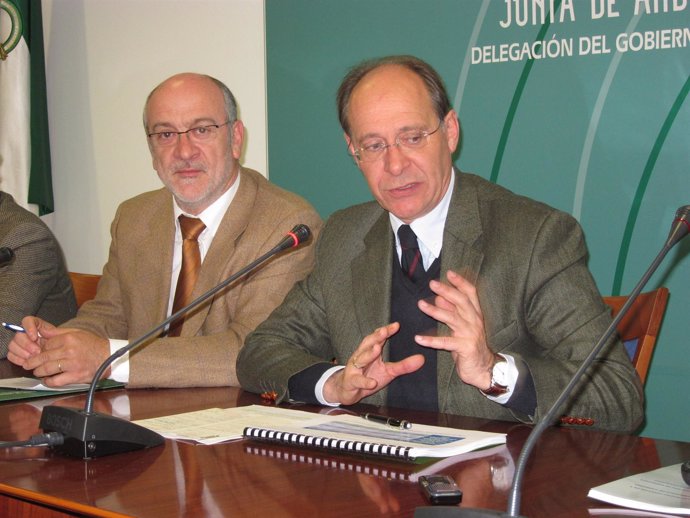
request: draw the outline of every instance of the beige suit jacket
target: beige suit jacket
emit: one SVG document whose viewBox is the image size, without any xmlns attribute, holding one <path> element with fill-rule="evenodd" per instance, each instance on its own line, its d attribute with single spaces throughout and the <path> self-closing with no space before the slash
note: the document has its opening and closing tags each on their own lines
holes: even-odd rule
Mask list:
<svg viewBox="0 0 690 518">
<path fill-rule="evenodd" d="M 226 386 L 239 384 L 235 373 L 235 360 L 245 338 L 282 300 L 293 284 L 307 275 L 313 266 L 314 235 L 309 243 L 276 256 L 251 275 L 235 282 L 193 311 L 185 320 L 180 337 L 153 339 L 130 354 L 130 387 Z M 112 244 L 95 299 L 84 304 L 76 317 L 64 325 L 92 331 L 102 337 L 135 340 L 167 317 L 175 230 L 172 195 L 166 188 L 140 195 L 123 203 L 118 209 L 111 227 Z M 239 189 L 221 223 L 203 262 L 192 298 L 197 297 L 215 286 L 275 246 L 295 224 L 304 223 L 317 235 L 322 223 L 314 209 L 303 199 L 270 183 L 257 172 L 242 168 Z"/>
</svg>

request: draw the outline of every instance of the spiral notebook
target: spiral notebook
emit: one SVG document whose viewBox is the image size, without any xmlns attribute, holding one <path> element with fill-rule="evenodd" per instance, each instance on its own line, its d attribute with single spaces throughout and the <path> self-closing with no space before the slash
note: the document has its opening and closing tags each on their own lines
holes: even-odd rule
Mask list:
<svg viewBox="0 0 690 518">
<path fill-rule="evenodd" d="M 293 426 L 285 427 L 247 426 L 243 432 L 243 437 L 255 441 L 286 445 L 299 448 L 322 450 L 332 452 L 409 461 L 424 457 L 448 457 L 506 442 L 505 434 L 414 424 L 410 430 L 399 429 L 380 424 L 372 423 L 354 415 L 322 415 L 308 414 L 304 423 L 297 427 Z"/>
<path fill-rule="evenodd" d="M 290 445 L 300 448 L 316 449 L 375 457 L 412 461 L 420 457 L 447 457 L 507 442 L 505 434 L 431 426 L 413 423 L 411 429 L 404 430 L 368 421 L 357 415 L 347 414 L 327 414 L 308 412 L 283 407 L 251 405 L 224 409 L 216 408 L 137 421 L 136 423 L 171 439 L 193 441 L 208 445 L 243 438 L 255 441 Z"/>
</svg>

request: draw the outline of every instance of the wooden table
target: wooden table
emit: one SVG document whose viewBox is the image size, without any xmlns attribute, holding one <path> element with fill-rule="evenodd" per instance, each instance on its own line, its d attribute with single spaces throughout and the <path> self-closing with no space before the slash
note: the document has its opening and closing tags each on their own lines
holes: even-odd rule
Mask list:
<svg viewBox="0 0 690 518">
<path fill-rule="evenodd" d="M 201 517 L 205 516 L 272 517 L 330 517 L 413 516 L 415 508 L 427 505 L 414 479 L 415 466 L 241 441 L 212 446 L 199 446 L 166 440 L 163 447 L 88 460 L 61 457 L 44 448 L 20 448 L 0 450 L 0 516 L 24 517 L 71 516 Z M 690 444 L 584 430 L 554 428 L 547 430 L 534 452 L 526 473 L 521 513 L 530 517 L 590 517 L 588 509 L 609 507 L 585 496 L 591 487 L 625 476 L 690 459 Z M 408 412 L 405 416 L 419 423 L 508 433 L 508 446 L 500 453 L 455 463 L 441 472 L 454 476 L 464 493 L 463 506 L 505 510 L 510 480 L 510 468 L 531 428 L 525 425 L 422 412 Z M 225 407 L 261 403 L 260 398 L 235 388 L 161 390 L 108 390 L 96 394 L 96 409 L 106 412 L 129 410 L 133 420 L 212 407 Z M 37 432 L 41 405 L 49 402 L 83 408 L 84 395 L 0 404 L 0 441 L 22 440 Z M 356 408 L 386 414 L 388 410 L 361 405 Z M 323 410 L 315 407 L 299 407 L 304 410 Z"/>
</svg>

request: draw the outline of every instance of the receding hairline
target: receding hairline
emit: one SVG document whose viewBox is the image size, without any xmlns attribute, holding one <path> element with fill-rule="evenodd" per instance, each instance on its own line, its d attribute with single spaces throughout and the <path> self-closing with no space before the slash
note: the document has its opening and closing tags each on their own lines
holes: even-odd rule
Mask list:
<svg viewBox="0 0 690 518">
<path fill-rule="evenodd" d="M 408 55 L 393 55 L 365 60 L 361 62 L 348 70 L 339 87 L 336 96 L 336 101 L 339 120 L 342 128 L 346 135 L 350 133 L 349 111 L 351 98 L 354 91 L 363 80 L 372 73 L 385 67 L 399 67 L 412 73 L 421 80 L 430 99 L 432 107 L 441 120 L 452 109 L 443 80 L 433 67 L 424 61 L 414 56 Z"/>
<path fill-rule="evenodd" d="M 237 103 L 233 93 L 223 82 L 212 76 L 205 74 L 190 72 L 185 72 L 176 74 L 165 79 L 155 86 L 148 95 L 144 104 L 142 118 L 145 131 L 148 131 L 148 110 L 150 102 L 154 95 L 157 92 L 168 83 L 178 78 L 187 77 L 208 80 L 217 87 L 223 98 L 225 112 L 229 121 L 233 122 L 237 120 Z"/>
</svg>

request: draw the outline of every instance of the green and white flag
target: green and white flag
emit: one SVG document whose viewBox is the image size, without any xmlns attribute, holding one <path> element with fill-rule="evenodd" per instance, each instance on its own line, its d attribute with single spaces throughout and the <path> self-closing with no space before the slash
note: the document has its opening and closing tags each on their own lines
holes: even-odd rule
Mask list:
<svg viewBox="0 0 690 518">
<path fill-rule="evenodd" d="M 0 189 L 13 195 L 18 203 L 24 206 L 36 204 L 40 215 L 52 212 L 54 208 L 52 187 L 45 72 L 41 0 L 0 0 Z"/>
</svg>

